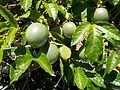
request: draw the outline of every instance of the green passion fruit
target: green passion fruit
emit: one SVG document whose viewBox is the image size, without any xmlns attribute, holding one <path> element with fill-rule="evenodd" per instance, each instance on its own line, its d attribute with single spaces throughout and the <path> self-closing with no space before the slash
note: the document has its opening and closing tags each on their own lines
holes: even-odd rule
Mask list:
<svg viewBox="0 0 120 90">
<path fill-rule="evenodd" d="M 33 23 L 29 26 L 28 27 L 25 34 L 26 40 L 32 47 L 37 48 L 43 46 L 47 41 L 49 34 L 49 33 L 46 26 L 40 23 Z"/>
<path fill-rule="evenodd" d="M 59 48 L 60 55 L 62 59 L 66 60 L 70 58 L 71 56 L 71 49 L 64 45 L 63 46 Z"/>
<path fill-rule="evenodd" d="M 94 15 L 94 19 L 98 21 L 106 21 L 110 18 L 108 18 L 108 13 L 107 9 L 103 8 L 96 8 Z"/>
<path fill-rule="evenodd" d="M 59 53 L 58 47 L 54 44 L 50 44 L 47 54 L 48 59 L 51 64 L 55 63 L 58 59 Z"/>
<path fill-rule="evenodd" d="M 39 48 L 40 52 L 44 53 L 44 55 L 45 53 L 47 57 L 49 62 L 52 64 L 53 64 L 58 60 L 59 54 L 59 49 L 58 48 L 55 44 L 51 43 L 49 45 L 48 41 L 46 44 Z"/>
<path fill-rule="evenodd" d="M 71 38 L 74 32 L 75 32 L 76 26 L 73 22 L 68 22 L 64 24 L 62 28 L 64 36 L 68 38 Z"/>
</svg>

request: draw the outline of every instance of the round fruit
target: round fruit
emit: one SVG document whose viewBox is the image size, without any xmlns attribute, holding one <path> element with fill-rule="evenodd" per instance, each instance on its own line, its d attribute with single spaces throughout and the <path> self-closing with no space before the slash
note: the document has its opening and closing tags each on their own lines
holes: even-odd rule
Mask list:
<svg viewBox="0 0 120 90">
<path fill-rule="evenodd" d="M 104 8 L 97 8 L 95 11 L 94 16 L 95 21 L 96 20 L 103 21 L 107 21 L 108 19 L 108 11 Z"/>
<path fill-rule="evenodd" d="M 46 42 L 49 35 L 49 33 L 46 26 L 42 24 L 38 23 L 34 23 L 30 25 L 27 29 L 25 34 L 26 40 L 32 47 L 37 48 L 43 46 Z"/>
<path fill-rule="evenodd" d="M 55 63 L 58 59 L 59 52 L 58 47 L 54 44 L 51 43 L 48 50 L 47 55 L 48 59 L 51 64 Z"/>
<path fill-rule="evenodd" d="M 70 58 L 71 56 L 71 51 L 67 46 L 63 45 L 63 46 L 59 48 L 60 55 L 62 59 L 66 60 Z"/>
<path fill-rule="evenodd" d="M 62 26 L 64 36 L 68 38 L 71 38 L 74 32 L 75 32 L 76 26 L 73 22 L 68 22 L 64 24 L 63 27 Z"/>
</svg>

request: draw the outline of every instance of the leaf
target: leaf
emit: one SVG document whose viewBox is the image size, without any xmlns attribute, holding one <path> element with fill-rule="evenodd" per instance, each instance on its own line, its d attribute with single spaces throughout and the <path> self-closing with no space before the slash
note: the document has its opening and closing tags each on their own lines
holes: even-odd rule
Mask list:
<svg viewBox="0 0 120 90">
<path fill-rule="evenodd" d="M 11 25 L 15 27 L 17 26 L 17 22 L 12 13 L 4 7 L 1 5 L 0 6 L 0 12 L 1 16 L 2 16 L 9 22 L 10 22 Z"/>
<path fill-rule="evenodd" d="M 2 49 L 6 49 L 7 47 L 11 47 L 11 43 L 12 43 L 15 37 L 15 35 L 18 29 L 14 27 L 10 27 L 10 28 L 5 40 L 4 39 L 4 44 L 2 45 Z"/>
<path fill-rule="evenodd" d="M 80 42 L 84 40 L 88 35 L 89 33 L 90 28 L 91 30 L 91 24 L 87 22 L 83 23 L 77 27 L 75 32 L 72 37 L 71 44 L 71 46 L 75 45 Z"/>
<path fill-rule="evenodd" d="M 116 86 L 120 86 L 120 73 L 118 73 L 116 79 L 112 82 L 111 83 Z"/>
<path fill-rule="evenodd" d="M 83 10 L 87 7 L 87 3 L 86 0 L 72 0 L 72 7 L 71 8 L 73 12 L 73 14 L 75 17 L 80 16 L 82 11 L 85 11 Z"/>
<path fill-rule="evenodd" d="M 87 9 L 85 9 L 81 14 L 82 21 L 85 21 L 83 22 L 87 21 Z"/>
<path fill-rule="evenodd" d="M 31 55 L 29 50 L 27 48 L 26 55 L 21 56 L 18 58 L 16 58 L 18 59 L 14 61 L 10 67 L 10 83 L 14 83 L 13 82 L 18 80 L 20 76 L 24 73 L 31 63 L 33 58 L 32 59 L 32 55 Z"/>
<path fill-rule="evenodd" d="M 0 33 L 4 32 L 9 30 L 9 27 L 6 26 L 6 27 L 1 28 Z"/>
<path fill-rule="evenodd" d="M 62 69 L 61 74 L 62 74 L 64 78 L 67 83 L 70 82 L 70 81 L 73 77 L 73 72 L 69 64 L 67 63 L 69 62 L 64 61 L 66 60 L 61 59 L 61 66 L 62 64 L 61 71 Z"/>
<path fill-rule="evenodd" d="M 111 4 L 111 1 L 114 5 L 118 4 L 119 0 L 108 0 Z"/>
<path fill-rule="evenodd" d="M 112 43 L 114 43 L 113 39 L 114 40 L 120 40 L 120 33 L 118 29 L 112 25 L 106 22 L 98 22 L 96 26 L 95 26 L 98 30 L 102 31 L 102 33 L 106 34 L 102 36 L 106 38 L 104 39 L 106 39 Z"/>
<path fill-rule="evenodd" d="M 20 0 L 21 7 L 25 10 L 25 12 L 30 8 L 32 4 L 32 0 Z"/>
<path fill-rule="evenodd" d="M 83 70 L 79 67 L 75 69 L 74 77 L 74 81 L 77 86 L 79 89 L 83 89 L 84 90 L 85 86 L 86 88 L 87 82 L 87 78 Z"/>
<path fill-rule="evenodd" d="M 3 22 L 0 22 L 0 29 L 7 27 L 8 27 L 7 23 Z M 1 33 L 1 29 L 0 31 Z"/>
<path fill-rule="evenodd" d="M 110 73 L 119 63 L 120 62 L 120 58 L 118 54 L 114 51 L 112 51 L 111 50 L 110 55 L 107 60 L 106 69 L 106 73 Z"/>
<path fill-rule="evenodd" d="M 26 13 L 20 16 L 20 18 L 28 18 L 30 14 L 30 11 L 27 11 Z"/>
<path fill-rule="evenodd" d="M 103 49 L 103 40 L 101 36 L 93 34 L 92 34 L 88 37 L 85 47 L 85 55 L 90 62 L 92 62 L 97 61 L 99 57 L 102 53 Z"/>
<path fill-rule="evenodd" d="M 57 5 L 52 3 L 44 3 L 44 5 L 50 17 L 51 17 L 55 20 L 57 18 L 58 10 Z"/>
<path fill-rule="evenodd" d="M 42 0 L 39 0 L 36 5 L 36 10 L 38 10 Z"/>
<path fill-rule="evenodd" d="M 64 37 L 63 36 L 58 33 L 60 32 L 51 31 L 52 36 L 56 39 L 61 42 L 64 42 Z"/>
<path fill-rule="evenodd" d="M 104 81 L 100 75 L 98 74 L 95 75 L 97 76 L 90 79 L 97 85 L 97 86 L 105 88 L 106 87 L 104 83 Z"/>
<path fill-rule="evenodd" d="M 2 62 L 3 54 L 3 50 L 0 49 L 0 64 Z"/>
<path fill-rule="evenodd" d="M 94 87 L 96 86 L 92 83 L 90 78 L 86 81 L 88 81 L 87 84 L 86 90 L 100 90 L 100 88 L 98 87 Z"/>
<path fill-rule="evenodd" d="M 101 60 L 98 65 L 103 65 L 105 62 L 107 58 L 106 53 L 109 51 L 105 50 L 105 47 L 103 47 L 102 57 Z"/>
<path fill-rule="evenodd" d="M 46 55 L 42 53 L 39 58 L 38 58 L 33 61 L 36 61 L 41 67 L 42 68 L 52 76 L 55 76 L 54 72 L 52 68 L 52 66 L 49 62 Z"/>
<path fill-rule="evenodd" d="M 51 0 L 52 2 L 53 3 L 54 3 L 58 0 Z"/>
<path fill-rule="evenodd" d="M 66 13 L 66 9 L 61 5 L 57 5 L 58 10 L 61 11 L 62 14 L 65 14 Z"/>
</svg>

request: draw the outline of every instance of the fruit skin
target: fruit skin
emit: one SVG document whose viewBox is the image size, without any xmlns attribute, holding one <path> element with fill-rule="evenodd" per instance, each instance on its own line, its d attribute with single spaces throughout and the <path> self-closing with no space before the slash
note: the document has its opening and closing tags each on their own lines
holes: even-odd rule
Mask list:
<svg viewBox="0 0 120 90">
<path fill-rule="evenodd" d="M 68 22 L 64 24 L 63 27 L 62 26 L 64 36 L 68 38 L 71 38 L 74 32 L 75 32 L 76 26 L 73 22 Z"/>
<path fill-rule="evenodd" d="M 48 60 L 51 64 L 53 64 L 58 60 L 59 52 L 58 47 L 54 44 L 51 43 L 48 50 L 47 54 Z"/>
<path fill-rule="evenodd" d="M 58 47 L 54 44 L 52 43 L 46 42 L 45 45 L 44 45 L 41 47 L 39 49 L 40 52 L 45 54 L 47 56 L 48 60 L 51 64 L 54 64 L 58 59 L 59 55 L 59 51 Z"/>
<path fill-rule="evenodd" d="M 70 48 L 66 47 L 68 46 L 63 45 L 63 46 L 59 48 L 60 55 L 62 59 L 66 60 L 70 58 L 71 56 L 71 52 Z"/>
<path fill-rule="evenodd" d="M 43 46 L 47 41 L 47 39 L 49 35 L 49 33 L 46 26 L 40 23 L 32 23 L 27 29 L 25 34 L 26 40 L 32 47 L 37 48 Z"/>
<path fill-rule="evenodd" d="M 108 19 L 108 13 L 107 9 L 103 8 L 97 8 L 95 11 L 94 15 L 94 19 L 100 21 L 108 21 L 109 17 Z"/>
</svg>

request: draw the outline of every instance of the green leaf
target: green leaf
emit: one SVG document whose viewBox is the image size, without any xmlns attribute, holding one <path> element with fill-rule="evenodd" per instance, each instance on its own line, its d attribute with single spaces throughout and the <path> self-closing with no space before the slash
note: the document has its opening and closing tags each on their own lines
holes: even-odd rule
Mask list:
<svg viewBox="0 0 120 90">
<path fill-rule="evenodd" d="M 84 90 L 85 86 L 86 88 L 87 82 L 87 78 L 83 70 L 79 67 L 75 69 L 74 77 L 74 81 L 77 86 L 79 89 L 83 89 Z"/>
<path fill-rule="evenodd" d="M 31 9 L 30 12 L 29 18 L 33 19 L 31 20 L 36 20 L 40 17 L 41 13 L 37 10 L 35 9 Z"/>
<path fill-rule="evenodd" d="M 73 12 L 73 14 L 75 17 L 80 16 L 82 11 L 85 11 L 83 10 L 87 7 L 87 3 L 86 0 L 72 0 L 72 8 L 71 8 Z"/>
<path fill-rule="evenodd" d="M 88 35 L 89 33 L 90 28 L 91 30 L 91 24 L 87 22 L 83 23 L 77 27 L 75 32 L 72 37 L 71 44 L 71 46 L 75 45 L 80 42 L 84 40 Z"/>
<path fill-rule="evenodd" d="M 107 58 L 106 53 L 109 51 L 105 50 L 105 47 L 103 47 L 102 57 L 101 60 L 98 65 L 100 65 L 104 64 Z"/>
<path fill-rule="evenodd" d="M 54 72 L 52 68 L 52 66 L 49 62 L 46 55 L 42 53 L 39 58 L 38 58 L 33 61 L 36 61 L 41 67 L 42 68 L 52 76 L 55 76 Z"/>
<path fill-rule="evenodd" d="M 0 29 L 4 28 L 9 26 L 6 24 L 8 23 L 3 22 L 0 22 Z M 0 31 L 1 31 L 2 30 L 0 30 Z"/>
<path fill-rule="evenodd" d="M 17 26 L 17 22 L 12 13 L 4 7 L 1 5 L 0 6 L 0 12 L 1 16 L 2 16 L 9 22 L 10 22 L 11 25 L 16 27 Z"/>
<path fill-rule="evenodd" d="M 95 28 L 95 25 L 93 25 L 91 30 L 88 32 L 92 33 L 88 36 L 87 41 L 85 44 L 85 55 L 90 62 L 92 62 L 97 61 L 100 55 L 102 54 L 103 50 L 103 40 L 101 32 L 99 32 L 99 30 Z"/>
<path fill-rule="evenodd" d="M 116 79 L 112 82 L 111 83 L 116 86 L 120 86 L 120 73 L 118 73 Z"/>
<path fill-rule="evenodd" d="M 32 0 L 20 0 L 21 7 L 25 10 L 25 12 L 30 8 L 32 4 Z"/>
<path fill-rule="evenodd" d="M 26 13 L 19 17 L 22 18 L 28 18 L 30 14 L 30 11 L 27 11 Z"/>
<path fill-rule="evenodd" d="M 108 0 L 109 2 L 114 4 L 114 5 L 118 4 L 119 0 Z"/>
<path fill-rule="evenodd" d="M 87 21 L 87 9 L 85 9 L 81 14 L 82 21 L 85 21 L 83 22 Z"/>
<path fill-rule="evenodd" d="M 0 33 L 4 32 L 9 30 L 9 27 L 6 26 L 6 27 L 1 28 Z"/>
<path fill-rule="evenodd" d="M 4 39 L 4 44 L 2 45 L 2 49 L 6 49 L 7 47 L 11 47 L 11 43 L 14 41 L 15 35 L 18 29 L 14 27 L 10 27 L 10 28 L 5 40 Z"/>
<path fill-rule="evenodd" d="M 106 34 L 104 35 L 103 36 L 103 37 L 112 43 L 114 43 L 114 40 L 120 40 L 120 33 L 118 29 L 112 25 L 106 22 L 98 22 L 96 26 L 95 26 L 98 30 L 102 31 L 102 33 Z"/>
<path fill-rule="evenodd" d="M 99 57 L 102 53 L 103 49 L 103 40 L 101 36 L 100 35 L 96 35 L 94 34 L 96 33 L 92 34 L 88 37 L 85 47 L 85 55 L 90 62 L 92 62 L 97 61 Z"/>
<path fill-rule="evenodd" d="M 55 20 L 57 18 L 58 10 L 57 5 L 52 3 L 44 3 L 44 5 L 50 17 L 51 17 Z"/>
<path fill-rule="evenodd" d="M 100 88 L 99 87 L 95 87 L 95 86 L 91 81 L 91 79 L 86 80 L 88 81 L 87 84 L 86 90 L 100 90 Z"/>
<path fill-rule="evenodd" d="M 0 49 L 0 64 L 2 62 L 3 54 L 3 50 Z"/>
<path fill-rule="evenodd" d="M 36 10 L 38 10 L 42 0 L 39 0 L 36 5 Z"/>
<path fill-rule="evenodd" d="M 14 61 L 10 67 L 10 83 L 14 83 L 13 82 L 18 80 L 20 76 L 24 73 L 31 63 L 33 58 L 32 57 L 32 56 L 28 48 L 26 51 L 26 55 L 21 56 L 17 58 L 18 59 Z"/>
<path fill-rule="evenodd" d="M 73 77 L 73 72 L 69 64 L 68 63 L 68 62 L 64 61 L 66 60 L 61 59 L 61 63 L 62 67 L 60 67 L 61 69 L 61 74 L 62 74 L 64 78 L 67 83 L 70 82 L 70 81 Z"/>
<path fill-rule="evenodd" d="M 110 73 L 119 63 L 120 61 L 120 57 L 115 51 L 111 51 L 110 54 L 110 55 L 107 59 L 106 69 L 106 73 Z"/>
<path fill-rule="evenodd" d="M 52 2 L 53 3 L 54 3 L 58 0 L 51 0 Z"/>
<path fill-rule="evenodd" d="M 66 9 L 61 5 L 57 5 L 58 10 L 63 14 L 67 13 L 66 12 Z"/>
<path fill-rule="evenodd" d="M 98 74 L 96 74 L 96 76 L 90 79 L 97 85 L 97 86 L 105 88 L 106 87 L 104 83 L 104 81 L 100 75 Z"/>
<path fill-rule="evenodd" d="M 64 42 L 64 38 L 65 39 L 61 34 L 60 36 L 59 32 L 51 31 L 52 36 L 56 39 L 61 42 Z"/>
</svg>

